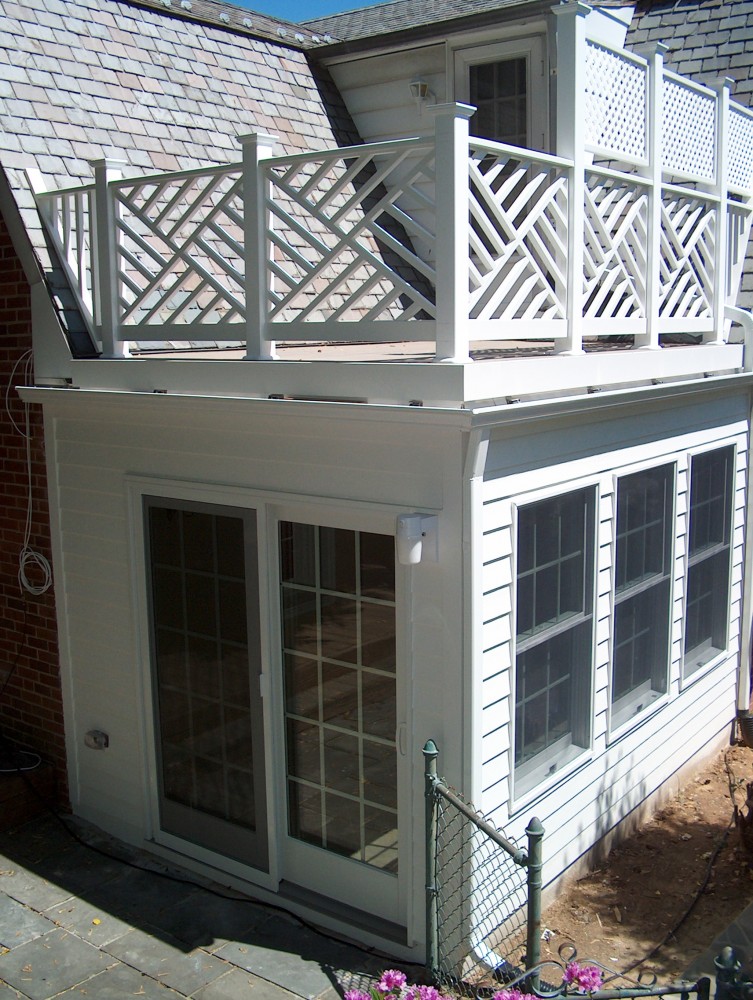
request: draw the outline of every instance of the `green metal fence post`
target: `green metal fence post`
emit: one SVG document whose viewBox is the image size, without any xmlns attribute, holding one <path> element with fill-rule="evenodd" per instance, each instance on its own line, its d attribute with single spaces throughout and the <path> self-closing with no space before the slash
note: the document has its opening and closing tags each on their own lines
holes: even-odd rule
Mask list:
<svg viewBox="0 0 753 1000">
<path fill-rule="evenodd" d="M 526 831 L 528 842 L 527 888 L 527 917 L 526 970 L 534 969 L 540 964 L 541 954 L 541 927 L 542 861 L 542 842 L 545 830 L 538 818 L 534 817 L 529 821 Z M 539 987 L 539 975 L 536 973 L 527 980 L 534 989 Z"/>
<path fill-rule="evenodd" d="M 423 749 L 425 765 L 425 799 L 426 865 L 425 881 L 426 887 L 426 971 L 430 982 L 435 982 L 438 968 L 438 934 L 436 901 L 437 889 L 435 881 L 436 869 L 436 851 L 437 813 L 434 789 L 437 778 L 437 761 L 438 751 L 434 741 L 429 739 Z"/>
</svg>

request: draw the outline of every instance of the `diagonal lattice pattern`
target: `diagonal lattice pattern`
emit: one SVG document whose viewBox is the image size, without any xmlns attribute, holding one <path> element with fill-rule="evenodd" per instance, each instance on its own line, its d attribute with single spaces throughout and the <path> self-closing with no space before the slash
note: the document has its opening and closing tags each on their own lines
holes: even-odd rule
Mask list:
<svg viewBox="0 0 753 1000">
<path fill-rule="evenodd" d="M 711 317 L 714 289 L 714 249 L 716 226 L 716 214 L 712 204 L 697 196 L 667 192 L 663 198 L 661 234 L 660 303 L 659 312 L 661 319 Z"/>
<path fill-rule="evenodd" d="M 716 165 L 716 101 L 715 94 L 675 74 L 665 73 L 663 81 L 662 96 L 662 168 L 670 174 L 714 180 Z"/>
<path fill-rule="evenodd" d="M 625 157 L 634 160 L 645 160 L 647 155 L 646 122 L 647 96 L 647 71 L 645 61 L 630 57 L 624 52 L 617 52 L 589 40 L 587 45 L 584 90 L 584 111 L 586 131 L 586 145 L 602 153 L 617 158 Z"/>
<path fill-rule="evenodd" d="M 728 181 L 731 187 L 749 191 L 753 186 L 753 114 L 746 109 L 736 108 L 730 110 L 728 156 L 729 156 Z"/>
<path fill-rule="evenodd" d="M 273 221 L 268 235 L 273 248 L 271 268 L 270 317 L 273 322 L 354 322 L 434 318 L 434 270 L 427 261 L 433 252 L 435 238 L 434 175 L 433 146 L 411 140 L 376 147 L 370 146 L 308 156 L 276 159 L 266 170 L 271 192 L 268 204 Z"/>
<path fill-rule="evenodd" d="M 469 283 L 470 287 L 470 314 L 472 319 L 515 320 L 563 319 L 566 309 L 567 215 L 568 179 L 564 169 L 510 152 L 491 152 L 488 145 L 472 150 L 469 164 L 470 180 Z"/>
<path fill-rule="evenodd" d="M 601 174 L 597 171 L 588 171 L 585 188 L 584 277 L 584 316 L 590 318 L 646 318 L 647 226 L 648 191 L 634 181 Z"/>
<path fill-rule="evenodd" d="M 439 983 L 460 996 L 474 997 L 479 987 L 513 978 L 522 971 L 526 939 L 526 869 L 515 863 L 510 855 L 486 836 L 471 820 L 464 816 L 439 793 L 436 798 L 437 818 L 437 840 L 436 867 Z"/>
<path fill-rule="evenodd" d="M 167 175 L 156 178 L 122 181 L 114 185 L 118 239 L 119 301 L 123 323 L 130 326 L 237 323 L 245 317 L 242 178 L 239 167 Z"/>
</svg>

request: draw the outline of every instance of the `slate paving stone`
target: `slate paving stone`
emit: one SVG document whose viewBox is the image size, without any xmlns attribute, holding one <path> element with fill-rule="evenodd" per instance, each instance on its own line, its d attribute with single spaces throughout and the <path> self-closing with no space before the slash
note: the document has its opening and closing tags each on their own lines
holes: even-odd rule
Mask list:
<svg viewBox="0 0 753 1000">
<path fill-rule="evenodd" d="M 196 992 L 193 996 L 193 1000 L 298 1000 L 295 995 L 246 971 L 234 968 L 207 986 Z"/>
<path fill-rule="evenodd" d="M 337 970 L 348 968 L 356 954 L 355 950 L 321 937 L 289 920 L 275 916 L 256 930 L 252 943 L 231 942 L 216 951 L 216 955 L 289 991 L 312 1000 L 325 994 L 337 986 Z"/>
<path fill-rule="evenodd" d="M 95 887 L 100 887 L 109 880 L 121 875 L 124 867 L 117 860 L 110 860 L 83 846 L 72 842 L 67 849 L 45 859 L 33 868 L 36 874 L 68 891 L 68 895 L 83 894 Z"/>
<path fill-rule="evenodd" d="M 199 891 L 196 886 L 169 880 L 151 872 L 128 868 L 118 878 L 110 880 L 104 885 L 87 893 L 87 900 L 94 905 L 102 908 L 113 915 L 137 924 L 140 919 L 147 920 L 154 924 L 164 911 L 192 897 Z"/>
<path fill-rule="evenodd" d="M 137 997 L 141 1000 L 176 1000 L 183 995 L 158 982 L 136 970 L 122 964 L 119 964 L 64 992 L 61 997 L 72 999 L 84 997 L 88 1000 L 122 1000 L 127 997 Z"/>
<path fill-rule="evenodd" d="M 149 919 L 165 931 L 191 948 L 202 947 L 212 951 L 230 941 L 245 941 L 257 926 L 268 919 L 269 913 L 267 909 L 248 900 L 232 900 L 208 893 L 202 893 L 200 906 L 196 906 L 196 900 L 192 897 L 162 911 L 158 920 L 153 916 Z"/>
<path fill-rule="evenodd" d="M 20 867 L 11 869 L 6 869 L 0 872 L 0 890 L 18 901 L 27 905 L 38 911 L 42 911 L 71 897 L 71 893 L 68 889 L 37 875 L 33 872 Z"/>
<path fill-rule="evenodd" d="M 134 929 L 104 947 L 107 953 L 154 978 L 158 981 L 182 993 L 190 994 L 214 980 L 227 971 L 227 964 L 200 948 L 187 953 L 174 938 L 170 941 L 162 940 L 141 930 Z"/>
<path fill-rule="evenodd" d="M 0 894 L 0 945 L 8 949 L 16 947 L 43 935 L 54 929 L 54 923 L 23 904 L 7 896 Z"/>
<path fill-rule="evenodd" d="M 113 959 L 62 929 L 56 929 L 41 937 L 13 949 L 4 955 L 0 955 L 0 978 L 33 1000 L 45 1000 L 88 979 L 113 964 Z"/>
<path fill-rule="evenodd" d="M 45 917 L 96 947 L 101 947 L 120 937 L 130 929 L 130 924 L 85 900 L 72 898 L 45 910 Z"/>
</svg>

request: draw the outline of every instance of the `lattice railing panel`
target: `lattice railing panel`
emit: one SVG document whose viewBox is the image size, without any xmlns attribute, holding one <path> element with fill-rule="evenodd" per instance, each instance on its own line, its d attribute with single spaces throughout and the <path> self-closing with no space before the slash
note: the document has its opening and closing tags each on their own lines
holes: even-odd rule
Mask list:
<svg viewBox="0 0 753 1000">
<path fill-rule="evenodd" d="M 716 211 L 711 203 L 690 193 L 677 193 L 670 190 L 664 193 L 661 216 L 660 285 L 660 299 L 659 314 L 662 319 L 695 319 L 713 316 L 714 272 L 714 251 L 716 228 Z"/>
<path fill-rule="evenodd" d="M 716 146 L 716 94 L 672 73 L 664 73 L 662 93 L 662 164 L 664 170 L 673 174 L 713 180 L 715 176 Z"/>
<path fill-rule="evenodd" d="M 434 160 L 433 145 L 409 142 L 371 146 L 272 161 L 265 167 L 272 192 L 268 203 L 273 221 L 268 235 L 273 247 L 271 267 L 270 317 L 273 322 L 357 322 L 434 318 L 434 269 L 426 260 L 434 245 Z M 427 256 L 420 256 L 415 248 L 420 245 Z"/>
<path fill-rule="evenodd" d="M 123 324 L 127 326 L 238 323 L 245 317 L 244 272 L 243 204 L 241 167 L 231 168 L 163 175 L 159 178 L 135 179 L 113 183 L 117 224 L 119 302 Z"/>
<path fill-rule="evenodd" d="M 729 119 L 728 164 L 728 182 L 730 187 L 748 192 L 753 191 L 753 114 L 746 110 L 731 108 Z"/>
<path fill-rule="evenodd" d="M 648 190 L 631 178 L 619 178 L 589 170 L 584 191 L 585 202 L 584 225 L 584 298 L 583 315 L 588 318 L 621 319 L 644 319 L 646 315 L 646 301 Z M 609 325 L 603 330 L 609 333 Z"/>
<path fill-rule="evenodd" d="M 60 261 L 68 272 L 68 278 L 89 321 L 93 321 L 94 307 L 94 290 L 92 220 L 93 214 L 92 203 L 95 191 L 92 185 L 71 190 L 46 193 L 40 203 L 45 223 L 54 240 Z"/>
<path fill-rule="evenodd" d="M 645 160 L 647 153 L 646 127 L 647 113 L 647 69 L 645 61 L 589 41 L 587 47 L 584 87 L 584 110 L 587 145 L 609 156 L 634 160 Z"/>
<path fill-rule="evenodd" d="M 487 145 L 475 149 L 472 145 L 470 163 L 470 313 L 472 319 L 497 320 L 560 320 L 566 316 L 567 217 L 568 180 L 566 171 L 560 167 L 511 153 L 491 153 Z"/>
</svg>

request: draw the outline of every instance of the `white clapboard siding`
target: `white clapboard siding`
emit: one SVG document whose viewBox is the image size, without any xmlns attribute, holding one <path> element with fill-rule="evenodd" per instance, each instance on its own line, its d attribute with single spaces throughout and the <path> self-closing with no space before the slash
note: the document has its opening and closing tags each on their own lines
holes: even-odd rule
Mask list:
<svg viewBox="0 0 753 1000">
<path fill-rule="evenodd" d="M 490 442 L 483 494 L 483 617 L 480 731 L 474 745 L 480 758 L 480 807 L 515 836 L 522 836 L 529 817 L 538 815 L 548 832 L 545 841 L 545 881 L 550 884 L 694 756 L 717 740 L 735 714 L 746 468 L 746 401 L 742 395 L 620 412 L 619 419 L 584 415 L 549 425 L 543 421 L 516 438 L 508 434 Z M 514 606 L 514 506 L 586 485 L 598 486 L 595 633 L 591 746 L 572 765 L 517 801 L 511 795 L 514 618 L 508 609 Z M 671 463 L 676 466 L 671 651 L 668 693 L 634 728 L 611 735 L 609 731 L 609 682 L 612 611 L 613 541 L 617 477 L 642 468 Z M 728 653 L 684 683 L 682 677 L 690 457 L 697 451 L 736 445 L 737 465 L 732 561 L 731 612 Z"/>
</svg>

